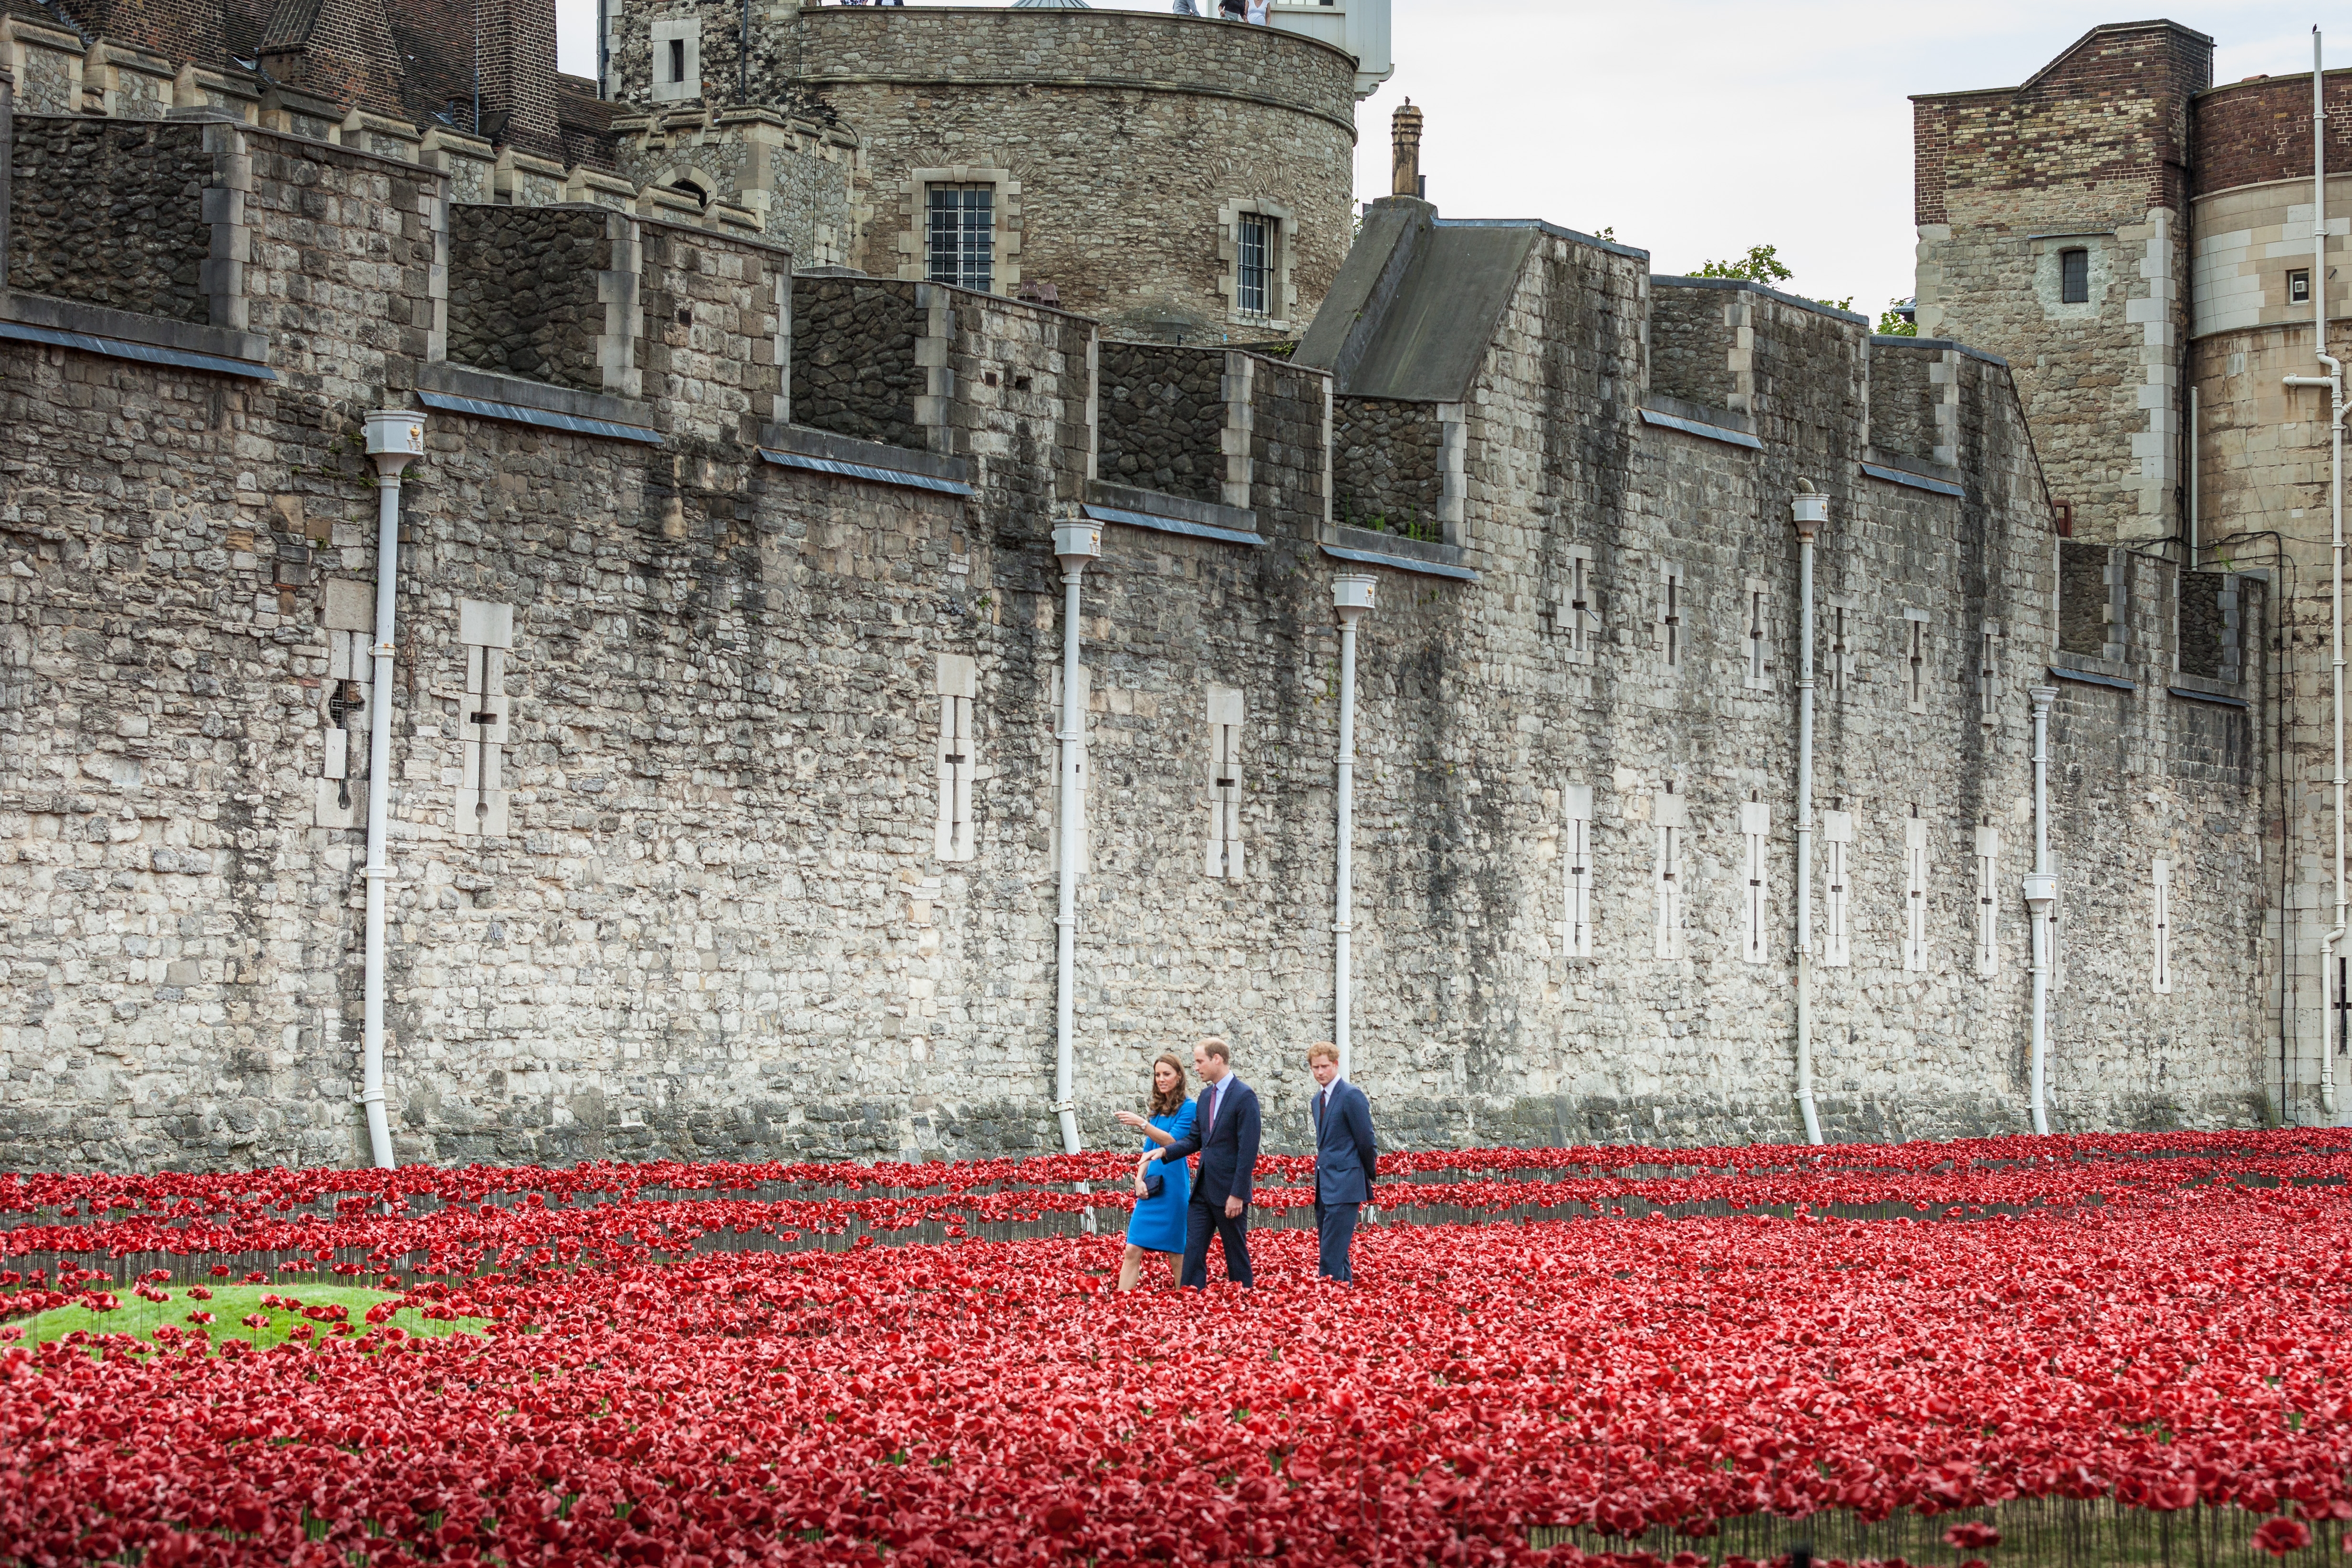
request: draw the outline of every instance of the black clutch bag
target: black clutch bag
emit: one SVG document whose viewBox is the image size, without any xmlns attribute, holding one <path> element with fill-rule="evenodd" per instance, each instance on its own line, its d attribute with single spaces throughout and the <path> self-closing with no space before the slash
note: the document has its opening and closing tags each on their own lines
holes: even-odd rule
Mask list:
<svg viewBox="0 0 2352 1568">
<path fill-rule="evenodd" d="M 1166 1186 L 1164 1174 L 1155 1173 L 1144 1178 L 1144 1197 L 1146 1200 L 1156 1199 L 1163 1195 Z"/>
</svg>

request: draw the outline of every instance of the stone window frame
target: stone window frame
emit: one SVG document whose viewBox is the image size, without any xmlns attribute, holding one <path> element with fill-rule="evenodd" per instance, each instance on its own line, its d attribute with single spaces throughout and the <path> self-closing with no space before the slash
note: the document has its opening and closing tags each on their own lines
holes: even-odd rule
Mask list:
<svg viewBox="0 0 2352 1568">
<path fill-rule="evenodd" d="M 1897 623 L 1903 642 L 1896 653 L 1897 668 L 1902 676 L 1903 695 L 1906 712 L 1926 715 L 1935 654 L 1930 613 L 1922 608 L 1905 605 Z"/>
<path fill-rule="evenodd" d="M 1019 260 L 1023 186 L 1011 169 L 1000 166 L 960 165 L 914 168 L 908 172 L 899 203 L 902 225 L 896 244 L 900 258 L 897 276 L 903 281 L 929 282 L 928 226 L 928 190 L 931 184 L 989 185 L 993 186 L 992 233 L 992 295 L 1010 298 L 1022 280 Z"/>
<path fill-rule="evenodd" d="M 1223 297 L 1228 322 L 1275 331 L 1288 331 L 1297 316 L 1298 303 L 1293 271 L 1297 214 L 1291 206 L 1265 198 L 1235 198 L 1220 203 L 1217 291 Z M 1275 226 L 1271 239 L 1273 254 L 1268 262 L 1269 312 L 1263 316 L 1245 314 L 1240 306 L 1240 220 L 1250 215 L 1273 219 Z"/>
<path fill-rule="evenodd" d="M 1770 581 L 1751 576 L 1743 580 L 1741 626 L 1743 689 L 1753 692 L 1770 692 L 1776 688 L 1777 653 Z"/>
<path fill-rule="evenodd" d="M 2116 243 L 2114 230 L 2030 235 L 2033 263 L 2029 285 L 2047 321 L 2089 322 L 2100 319 L 2106 300 L 2137 274 L 2129 266 L 2127 254 L 2119 264 L 2118 256 L 2131 248 Z M 2085 253 L 2086 300 L 2071 304 L 2063 298 L 2063 255 L 2070 250 Z"/>
<path fill-rule="evenodd" d="M 1832 591 L 1823 596 L 1822 670 L 1821 689 L 1842 696 L 1863 679 L 1859 653 L 1863 646 L 1863 606 L 1860 594 Z"/>
<path fill-rule="evenodd" d="M 656 103 L 688 101 L 703 97 L 700 49 L 701 20 L 698 16 L 654 17 L 649 24 L 648 99 Z M 673 42 L 683 42 L 683 75 L 676 81 L 664 79 L 669 45 Z"/>
</svg>

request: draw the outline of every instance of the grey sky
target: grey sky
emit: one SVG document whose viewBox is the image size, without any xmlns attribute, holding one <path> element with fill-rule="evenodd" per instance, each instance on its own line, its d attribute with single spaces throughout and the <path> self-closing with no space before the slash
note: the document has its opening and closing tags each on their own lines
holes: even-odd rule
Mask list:
<svg viewBox="0 0 2352 1568">
<path fill-rule="evenodd" d="M 1984 0 L 1969 5 L 1871 5 L 1838 0 L 1586 4 L 1548 0 L 1392 0 L 1395 76 L 1359 109 L 1358 197 L 1386 193 L 1388 115 L 1407 94 L 1428 114 L 1423 155 L 1431 199 L 1450 217 L 1539 217 L 1589 232 L 1612 225 L 1620 241 L 1650 250 L 1656 271 L 1681 272 L 1765 242 L 1797 273 L 1790 287 L 1871 310 L 1912 290 L 1910 93 L 2017 84 L 2097 22 L 2137 19 L 2144 13 L 2070 0 Z M 2308 69 L 2312 10 L 2247 0 L 2171 14 L 2217 39 L 2216 81 Z M 562 68 L 593 75 L 593 0 L 559 0 Z M 2352 64 L 2352 16 L 2342 16 L 2330 62 Z M 1166 10 L 1164 0 L 1129 0 L 1119 8 Z"/>
</svg>

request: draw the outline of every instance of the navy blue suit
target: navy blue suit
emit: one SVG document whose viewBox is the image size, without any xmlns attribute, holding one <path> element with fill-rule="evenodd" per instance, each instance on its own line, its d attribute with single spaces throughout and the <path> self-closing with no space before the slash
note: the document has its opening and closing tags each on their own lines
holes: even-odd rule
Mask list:
<svg viewBox="0 0 2352 1568">
<path fill-rule="evenodd" d="M 1309 1106 L 1316 1131 L 1315 1206 L 1318 1230 L 1318 1275 L 1351 1284 L 1351 1247 L 1360 1205 L 1370 1200 L 1376 1166 L 1376 1146 L 1366 1094 L 1351 1083 L 1339 1079 L 1326 1091 L 1319 1086 Z"/>
<path fill-rule="evenodd" d="M 1162 1151 L 1162 1161 L 1181 1159 L 1198 1152 L 1201 1160 L 1187 1214 L 1187 1239 L 1180 1285 L 1203 1289 L 1207 1283 L 1207 1244 L 1213 1231 L 1222 1239 L 1229 1279 L 1246 1287 L 1254 1282 L 1245 1239 L 1247 1213 L 1228 1218 L 1223 1210 L 1229 1196 L 1248 1203 L 1260 1141 L 1260 1108 L 1255 1092 L 1230 1071 L 1218 1084 L 1204 1087 L 1197 1102 L 1193 1131 Z"/>
</svg>

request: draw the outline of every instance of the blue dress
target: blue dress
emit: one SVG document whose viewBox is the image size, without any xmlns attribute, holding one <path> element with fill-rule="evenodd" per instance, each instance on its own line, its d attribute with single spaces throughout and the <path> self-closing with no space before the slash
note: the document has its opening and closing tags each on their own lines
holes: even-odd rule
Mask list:
<svg viewBox="0 0 2352 1568">
<path fill-rule="evenodd" d="M 1153 1252 L 1181 1254 L 1185 1248 L 1191 1178 L 1188 1161 L 1164 1158 L 1150 1167 L 1150 1173 L 1165 1176 L 1164 1189 L 1157 1198 L 1139 1199 L 1134 1207 L 1126 1238 L 1128 1244 Z M 1188 1100 L 1176 1113 L 1150 1117 L 1150 1124 L 1181 1141 L 1189 1135 L 1195 1123 L 1195 1105 Z M 1146 1153 L 1162 1145 L 1146 1138 L 1143 1146 Z"/>
</svg>

